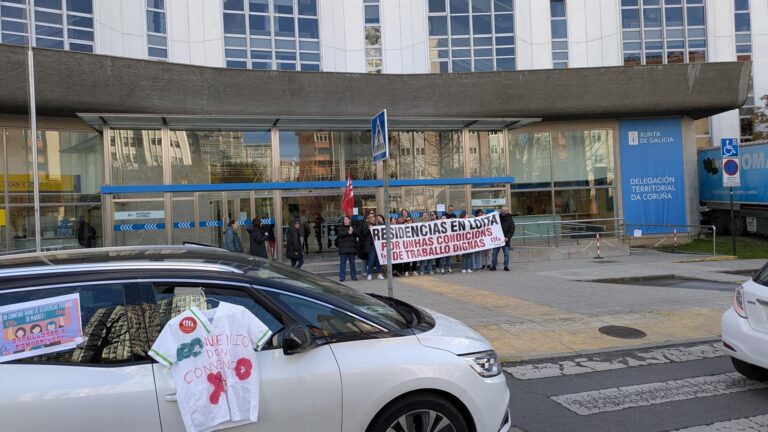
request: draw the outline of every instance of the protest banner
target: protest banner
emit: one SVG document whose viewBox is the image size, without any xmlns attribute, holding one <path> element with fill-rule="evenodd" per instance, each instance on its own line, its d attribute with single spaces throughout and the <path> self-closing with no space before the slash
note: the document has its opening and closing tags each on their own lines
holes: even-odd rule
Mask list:
<svg viewBox="0 0 768 432">
<path fill-rule="evenodd" d="M 392 263 L 411 262 L 469 253 L 503 246 L 505 242 L 498 213 L 494 212 L 480 217 L 461 219 L 448 219 L 426 222 L 390 226 L 390 232 L 392 256 Z M 384 226 L 372 226 L 371 231 L 379 261 L 383 263 L 387 260 Z"/>
<path fill-rule="evenodd" d="M 42 354 L 68 350 L 74 348 L 83 341 L 79 293 L 8 305 L 0 307 L 0 363 Z"/>
</svg>

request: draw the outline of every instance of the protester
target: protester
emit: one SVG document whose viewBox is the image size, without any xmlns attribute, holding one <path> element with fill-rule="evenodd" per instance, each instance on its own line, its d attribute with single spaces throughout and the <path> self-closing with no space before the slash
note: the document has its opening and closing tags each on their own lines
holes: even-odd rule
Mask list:
<svg viewBox="0 0 768 432">
<path fill-rule="evenodd" d="M 290 227 L 289 226 L 286 232 L 286 257 L 291 260 L 291 267 L 301 268 L 304 262 L 304 258 L 303 248 L 301 242 L 300 222 L 297 218 Z"/>
<path fill-rule="evenodd" d="M 244 251 L 239 236 L 235 230 L 237 223 L 234 219 L 229 221 L 228 226 L 223 235 L 223 248 L 231 252 L 241 253 Z"/>
<path fill-rule="evenodd" d="M 317 241 L 319 249 L 318 253 L 322 253 L 323 249 L 322 240 L 322 226 L 325 222 L 325 220 L 319 212 L 316 212 L 314 220 L 314 231 L 315 237 Z"/>
<path fill-rule="evenodd" d="M 505 240 L 505 244 L 503 246 L 495 248 L 492 252 L 491 272 L 497 270 L 498 258 L 498 252 L 503 251 L 503 257 L 504 271 L 510 271 L 509 266 L 509 253 L 511 242 L 515 232 L 515 224 L 512 216 L 509 212 L 508 207 L 502 207 L 500 214 L 500 218 L 501 226 Z"/>
<path fill-rule="evenodd" d="M 462 267 L 462 273 L 472 273 L 473 261 L 474 253 L 470 252 L 461 255 Z M 467 213 L 462 211 L 459 217 L 461 219 L 467 219 Z"/>
<path fill-rule="evenodd" d="M 408 277 L 411 273 L 415 276 L 418 275 L 417 268 L 417 263 L 408 261 L 410 262 L 405 262 L 400 264 L 402 265 L 403 276 Z M 403 218 L 404 220 L 404 224 L 413 224 L 413 219 L 409 216 Z M 405 210 L 403 211 L 407 214 Z"/>
<path fill-rule="evenodd" d="M 436 273 L 433 271 L 433 267 L 434 259 L 424 259 L 419 262 L 419 275 L 423 275 L 428 274 L 432 275 Z M 422 218 L 422 222 L 430 222 L 430 214 L 424 211 Z"/>
<path fill-rule="evenodd" d="M 448 273 L 452 273 L 452 260 L 453 256 L 449 255 L 439 259 L 440 274 Z M 442 220 L 446 220 L 449 218 L 444 214 L 439 218 Z"/>
<path fill-rule="evenodd" d="M 303 237 L 303 246 L 305 250 L 306 254 L 309 254 L 309 244 L 308 240 L 312 231 L 310 224 L 305 216 L 302 216 L 301 219 L 302 225 L 301 229 Z"/>
<path fill-rule="evenodd" d="M 405 276 L 404 263 L 396 263 L 398 264 L 393 264 L 393 275 L 394 277 Z M 398 218 L 393 218 L 394 222 L 391 222 L 391 225 L 399 225 L 404 224 L 405 220 L 401 217 L 396 217 Z"/>
<path fill-rule="evenodd" d="M 472 270 L 479 271 L 485 269 L 488 263 L 488 250 L 481 250 L 473 253 L 473 261 Z M 478 209 L 473 216 L 480 217 L 485 215 L 485 211 Z"/>
<path fill-rule="evenodd" d="M 339 228 L 338 239 L 338 248 L 340 259 L 339 281 L 344 282 L 346 275 L 346 263 L 349 262 L 351 277 L 352 280 L 357 280 L 355 264 L 355 257 L 357 250 L 357 241 L 355 231 L 351 224 L 351 219 L 347 216 L 343 216 L 342 223 Z"/>
<path fill-rule="evenodd" d="M 377 279 L 384 279 L 382 272 L 382 267 L 377 255 L 373 237 L 370 230 L 370 227 L 377 225 L 377 219 L 378 219 L 374 213 L 369 213 L 366 221 L 367 225 L 364 229 L 363 232 L 368 234 L 361 235 L 359 240 L 361 244 L 366 244 L 368 253 L 366 267 L 367 265 L 366 279 L 371 281 L 375 270 L 378 274 Z"/>
<path fill-rule="evenodd" d="M 447 209 L 444 213 L 448 219 L 455 218 L 456 218 L 455 211 L 454 213 L 454 208 L 452 205 L 448 205 Z"/>
<path fill-rule="evenodd" d="M 275 227 L 274 223 L 268 223 L 263 225 L 263 228 L 265 232 L 269 255 L 272 260 L 276 259 L 276 240 L 275 233 L 274 229 Z M 268 216 L 263 217 L 268 220 L 271 220 Z"/>
<path fill-rule="evenodd" d="M 247 226 L 246 229 L 249 234 L 250 240 L 250 255 L 267 259 L 267 252 L 265 244 L 266 240 L 266 234 L 264 230 L 261 226 L 261 221 L 257 218 L 253 218 L 251 225 Z"/>
</svg>

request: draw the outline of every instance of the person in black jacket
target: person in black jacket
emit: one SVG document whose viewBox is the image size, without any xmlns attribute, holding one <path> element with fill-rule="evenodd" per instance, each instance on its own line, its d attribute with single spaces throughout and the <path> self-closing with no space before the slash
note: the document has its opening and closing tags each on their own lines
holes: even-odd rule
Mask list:
<svg viewBox="0 0 768 432">
<path fill-rule="evenodd" d="M 286 257 L 290 259 L 292 267 L 301 268 L 304 262 L 303 256 L 302 237 L 300 231 L 300 222 L 297 218 L 293 223 L 286 231 Z"/>
<path fill-rule="evenodd" d="M 498 261 L 498 252 L 503 250 L 504 262 L 504 271 L 510 271 L 509 266 L 509 253 L 511 242 L 515 232 L 515 224 L 512 216 L 509 212 L 508 207 L 503 207 L 500 212 L 500 218 L 503 234 L 505 239 L 505 243 L 503 246 L 495 248 L 492 252 L 492 261 L 490 270 L 495 272 Z"/>
<path fill-rule="evenodd" d="M 269 248 L 268 250 L 270 259 L 276 259 L 276 248 L 275 250 L 276 243 L 275 230 L 274 232 L 275 227 L 274 223 L 268 223 L 263 225 L 263 227 L 266 237 L 267 244 Z M 270 220 L 266 215 L 264 218 Z"/>
<path fill-rule="evenodd" d="M 346 262 L 349 261 L 352 280 L 356 280 L 355 256 L 357 252 L 357 242 L 356 233 L 353 227 L 352 228 L 350 217 L 344 216 L 338 232 L 338 248 L 340 259 L 339 281 L 344 282 L 346 274 Z"/>
<path fill-rule="evenodd" d="M 250 240 L 250 255 L 267 259 L 267 252 L 265 244 L 267 237 L 265 231 L 261 226 L 261 222 L 258 218 L 254 218 L 251 225 L 247 226 L 246 229 L 249 234 Z"/>
</svg>

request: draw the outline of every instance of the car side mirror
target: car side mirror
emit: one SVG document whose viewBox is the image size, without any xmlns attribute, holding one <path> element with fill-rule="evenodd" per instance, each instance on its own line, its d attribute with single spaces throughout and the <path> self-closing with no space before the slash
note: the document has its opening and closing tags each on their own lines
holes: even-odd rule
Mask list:
<svg viewBox="0 0 768 432">
<path fill-rule="evenodd" d="M 299 323 L 292 323 L 283 331 L 283 351 L 285 355 L 291 355 L 305 352 L 315 347 L 314 338 L 308 327 L 306 325 Z"/>
</svg>

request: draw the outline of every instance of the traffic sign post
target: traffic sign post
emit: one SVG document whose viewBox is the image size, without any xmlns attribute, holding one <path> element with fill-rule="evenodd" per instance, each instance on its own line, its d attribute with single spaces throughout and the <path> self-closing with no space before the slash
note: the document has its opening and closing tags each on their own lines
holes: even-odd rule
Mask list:
<svg viewBox="0 0 768 432">
<path fill-rule="evenodd" d="M 721 141 L 721 149 L 723 180 L 723 186 L 729 188 L 730 214 L 730 228 L 732 240 L 732 254 L 736 256 L 735 227 L 735 215 L 733 203 L 733 187 L 741 187 L 740 178 L 739 141 L 735 138 L 723 138 Z"/>
<path fill-rule="evenodd" d="M 386 108 L 371 119 L 371 134 L 372 156 L 373 163 L 382 162 L 383 166 L 383 176 L 385 220 L 385 246 L 387 261 L 387 291 L 389 297 L 393 297 L 393 289 L 392 282 L 393 278 L 390 236 L 389 199 L 389 178 L 388 165 L 389 147 L 388 138 L 387 115 Z"/>
</svg>

